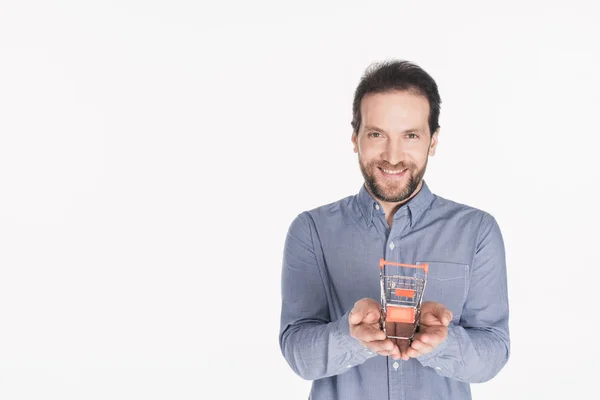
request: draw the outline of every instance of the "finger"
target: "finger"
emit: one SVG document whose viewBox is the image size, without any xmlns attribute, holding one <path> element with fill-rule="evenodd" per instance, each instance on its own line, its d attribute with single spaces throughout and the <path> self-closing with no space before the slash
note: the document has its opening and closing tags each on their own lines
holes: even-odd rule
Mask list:
<svg viewBox="0 0 600 400">
<path fill-rule="evenodd" d="M 443 325 L 447 327 L 450 323 L 453 317 L 453 316 L 452 312 L 448 309 L 447 308 L 444 312 L 442 319 L 442 321 Z"/>
<path fill-rule="evenodd" d="M 403 360 L 407 360 L 410 358 L 406 356 L 407 351 L 410 349 L 410 341 L 407 339 L 400 339 L 398 345 L 400 351 L 400 355 Z"/>
<path fill-rule="evenodd" d="M 365 298 L 356 302 L 353 308 L 350 313 L 349 318 L 350 324 L 356 325 L 362 322 L 368 314 L 372 314 L 368 317 L 374 322 L 378 320 L 380 316 L 379 303 L 372 299 Z"/>
<path fill-rule="evenodd" d="M 435 302 L 424 302 L 421 308 L 420 324 L 425 325 L 443 325 L 443 320 L 445 312 L 445 308 L 442 304 Z"/>
<path fill-rule="evenodd" d="M 401 356 L 401 352 L 396 344 L 392 342 L 392 344 L 391 348 L 386 345 L 385 347 L 380 349 L 376 350 L 377 354 L 384 356 L 389 356 L 396 360 L 400 358 Z"/>
<path fill-rule="evenodd" d="M 394 352 L 393 357 L 395 357 L 395 359 L 398 359 L 402 357 L 402 353 L 410 346 L 409 340 L 407 339 L 400 339 L 394 338 L 392 339 L 391 339 L 395 345 L 395 349 L 397 349 L 398 350 Z"/>
<path fill-rule="evenodd" d="M 442 327 L 437 326 L 433 327 L 429 327 L 425 328 L 418 338 L 421 342 L 425 344 L 433 347 L 437 346 L 445 340 L 447 336 L 447 327 Z"/>
<path fill-rule="evenodd" d="M 411 343 L 411 348 L 415 351 L 420 355 L 422 355 L 430 353 L 434 348 L 434 346 L 425 343 L 418 339 L 416 339 Z"/>
<path fill-rule="evenodd" d="M 367 313 L 364 317 L 362 322 L 368 324 L 379 323 L 381 314 L 379 308 L 375 309 L 369 309 Z"/>
<path fill-rule="evenodd" d="M 351 326 L 350 331 L 351 335 L 355 338 L 362 342 L 369 343 L 367 342 L 386 340 L 386 335 L 377 325 L 371 324 L 358 324 L 360 325 Z"/>
<path fill-rule="evenodd" d="M 406 361 L 407 361 L 411 358 L 416 358 L 422 355 L 420 352 L 415 349 L 411 347 L 407 348 L 402 354 L 402 359 Z"/>
<path fill-rule="evenodd" d="M 452 318 L 452 312 L 443 305 L 439 303 L 433 302 L 424 302 L 421 308 L 421 312 L 420 323 L 424 325 L 439 325 L 448 326 Z"/>
<path fill-rule="evenodd" d="M 395 356 L 399 357 L 400 353 L 397 346 L 393 342 L 391 339 L 385 339 L 385 340 L 366 342 L 362 342 L 363 345 L 372 351 L 380 355 L 385 356 Z"/>
<path fill-rule="evenodd" d="M 426 333 L 421 332 L 416 334 L 409 348 L 402 351 L 402 357 L 405 361 L 409 358 L 415 358 L 433 351 L 435 347 L 445 339 L 444 334 L 444 327 L 436 327 L 432 328 L 428 328 Z"/>
<path fill-rule="evenodd" d="M 395 343 L 394 346 L 393 350 L 390 354 L 391 357 L 395 360 L 397 360 L 401 358 L 401 354 L 402 354 L 400 349 L 398 343 Z"/>
</svg>

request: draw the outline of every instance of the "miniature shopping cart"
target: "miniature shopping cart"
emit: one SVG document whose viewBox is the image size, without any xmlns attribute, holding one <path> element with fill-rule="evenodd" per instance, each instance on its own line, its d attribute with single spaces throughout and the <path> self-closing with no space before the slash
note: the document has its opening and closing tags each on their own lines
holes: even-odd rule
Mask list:
<svg viewBox="0 0 600 400">
<path fill-rule="evenodd" d="M 423 296 L 427 280 L 428 268 L 428 264 L 421 264 L 417 265 L 409 264 L 402 264 L 388 261 L 380 259 L 381 318 L 381 327 L 389 338 L 412 340 L 418 328 L 418 324 Z M 401 329 L 404 334 L 390 333 L 388 334 L 386 323 L 401 323 L 406 329 Z M 418 273 L 422 271 L 422 275 Z"/>
</svg>

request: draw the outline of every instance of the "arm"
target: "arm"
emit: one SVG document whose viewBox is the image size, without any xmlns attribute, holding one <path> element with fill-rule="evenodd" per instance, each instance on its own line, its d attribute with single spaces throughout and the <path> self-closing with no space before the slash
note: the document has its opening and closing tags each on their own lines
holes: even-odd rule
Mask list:
<svg viewBox="0 0 600 400">
<path fill-rule="evenodd" d="M 301 214 L 291 223 L 284 246 L 282 277 L 282 299 L 281 322 L 279 339 L 282 352 L 284 357 L 294 372 L 304 379 L 313 380 L 342 373 L 376 355 L 351 336 L 349 324 L 349 311 L 336 321 L 331 321 L 324 280 L 321 275 L 314 250 L 313 235 L 308 215 Z"/>
<path fill-rule="evenodd" d="M 459 324 L 449 324 L 446 339 L 429 353 L 416 357 L 422 365 L 434 368 L 439 375 L 467 382 L 485 382 L 495 377 L 508 361 L 510 350 L 509 327 L 508 328 L 509 312 L 505 252 L 503 240 L 498 224 L 493 217 L 487 215 L 483 218 L 472 267 L 469 291 L 461 316 Z"/>
</svg>

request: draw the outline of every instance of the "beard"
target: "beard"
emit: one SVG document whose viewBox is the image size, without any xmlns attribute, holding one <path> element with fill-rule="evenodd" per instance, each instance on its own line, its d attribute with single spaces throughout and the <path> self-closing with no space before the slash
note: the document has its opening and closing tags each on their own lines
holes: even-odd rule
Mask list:
<svg viewBox="0 0 600 400">
<path fill-rule="evenodd" d="M 402 202 L 406 200 L 416 191 L 424 176 L 427 164 L 427 159 L 421 170 L 413 163 L 400 163 L 401 169 L 407 168 L 405 177 L 409 177 L 407 182 L 405 178 L 401 184 L 393 184 L 381 182 L 377 180 L 376 176 L 378 168 L 389 169 L 397 169 L 398 166 L 394 167 L 384 162 L 373 161 L 365 165 L 359 160 L 360 168 L 366 184 L 373 196 L 382 201 L 392 203 Z"/>
</svg>

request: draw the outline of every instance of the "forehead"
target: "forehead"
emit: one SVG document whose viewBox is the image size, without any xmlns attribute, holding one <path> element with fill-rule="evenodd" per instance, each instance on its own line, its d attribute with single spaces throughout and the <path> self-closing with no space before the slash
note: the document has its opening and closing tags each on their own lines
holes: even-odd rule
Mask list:
<svg viewBox="0 0 600 400">
<path fill-rule="evenodd" d="M 429 109 L 429 104 L 426 97 L 417 93 L 408 91 L 392 91 L 381 93 L 371 93 L 363 97 L 361 104 L 361 118 L 364 124 L 360 125 L 375 125 L 383 129 L 395 130 L 416 129 L 423 129 L 428 127 Z"/>
</svg>

